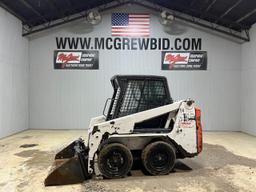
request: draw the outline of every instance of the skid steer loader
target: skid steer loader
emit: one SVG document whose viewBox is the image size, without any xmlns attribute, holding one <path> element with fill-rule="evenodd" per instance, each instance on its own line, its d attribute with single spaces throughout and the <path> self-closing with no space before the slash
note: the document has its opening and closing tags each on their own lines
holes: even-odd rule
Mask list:
<svg viewBox="0 0 256 192">
<path fill-rule="evenodd" d="M 114 91 L 112 98 L 107 100 L 103 111 L 103 115 L 91 119 L 89 127 L 87 145 L 81 138 L 75 141 L 58 153 L 55 157 L 55 165 L 45 180 L 45 186 L 80 183 L 95 176 L 106 178 L 118 178 L 125 177 L 130 171 L 134 160 L 139 159 L 147 172 L 152 175 L 159 175 L 168 174 L 173 168 L 177 158 L 193 157 L 199 154 L 202 150 L 202 131 L 200 119 L 201 114 L 200 109 L 194 106 L 194 101 L 189 99 L 173 102 L 169 92 L 167 81 L 165 77 L 157 76 L 132 76 L 116 75 L 111 80 Z M 108 109 L 105 115 L 106 107 Z"/>
</svg>

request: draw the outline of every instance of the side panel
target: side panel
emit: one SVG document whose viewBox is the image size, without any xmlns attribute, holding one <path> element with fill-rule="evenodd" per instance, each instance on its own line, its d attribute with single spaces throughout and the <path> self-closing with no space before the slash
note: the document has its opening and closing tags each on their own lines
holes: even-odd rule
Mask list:
<svg viewBox="0 0 256 192">
<path fill-rule="evenodd" d="M 89 132 L 91 132 L 94 125 L 97 124 L 104 122 L 105 122 L 106 119 L 105 116 L 102 115 L 102 116 L 95 117 L 90 120 L 89 128 Z"/>
<path fill-rule="evenodd" d="M 130 135 L 126 135 L 126 137 L 117 137 L 120 135 L 115 135 L 111 136 L 110 137 L 108 140 L 111 142 L 116 142 L 121 143 L 125 145 L 131 150 L 141 150 L 149 143 L 152 138 L 153 137 L 148 136 L 136 137 L 137 136 L 131 137 Z"/>
<path fill-rule="evenodd" d="M 188 153 L 192 154 L 197 153 L 197 141 L 196 128 L 195 113 L 195 109 L 193 105 L 192 106 L 188 106 L 184 101 L 180 107 L 180 108 L 175 122 L 173 131 L 168 136 L 172 139 L 179 145 Z"/>
</svg>

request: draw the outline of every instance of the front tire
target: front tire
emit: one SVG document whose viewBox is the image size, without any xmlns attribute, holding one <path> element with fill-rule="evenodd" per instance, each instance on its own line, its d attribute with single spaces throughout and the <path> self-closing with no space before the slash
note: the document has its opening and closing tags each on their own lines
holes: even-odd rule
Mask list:
<svg viewBox="0 0 256 192">
<path fill-rule="evenodd" d="M 102 173 L 105 178 L 121 178 L 126 176 L 131 169 L 133 161 L 133 158 L 131 152 L 127 147 L 122 144 L 118 143 L 110 143 L 112 144 L 108 144 L 101 149 L 98 156 L 98 164 L 100 172 Z"/>
<path fill-rule="evenodd" d="M 161 141 L 157 141 L 149 144 L 146 146 L 142 153 L 142 162 L 147 172 L 152 175 L 164 175 L 169 173 L 173 168 L 175 164 L 176 156 L 175 150 L 173 146 L 170 144 L 166 142 Z"/>
</svg>

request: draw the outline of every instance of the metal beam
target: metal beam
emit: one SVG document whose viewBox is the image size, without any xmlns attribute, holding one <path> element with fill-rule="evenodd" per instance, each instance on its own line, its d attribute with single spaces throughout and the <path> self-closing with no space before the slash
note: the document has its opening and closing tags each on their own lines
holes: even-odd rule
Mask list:
<svg viewBox="0 0 256 192">
<path fill-rule="evenodd" d="M 49 26 L 48 22 L 53 22 L 57 20 L 63 20 L 68 21 L 70 16 L 78 14 L 83 17 L 87 16 L 86 15 L 86 10 L 93 8 L 95 7 L 88 7 L 89 4 L 89 6 L 92 4 L 87 3 L 86 5 L 87 7 L 82 11 L 79 10 L 80 6 L 80 5 L 73 6 L 71 0 L 65 0 L 66 3 L 68 8 L 69 8 L 67 13 L 66 13 L 62 10 L 58 8 L 58 7 L 54 1 L 52 0 L 45 0 L 48 5 L 54 10 L 60 12 L 61 17 L 58 17 L 58 19 L 52 20 L 49 19 L 47 22 L 37 25 L 33 26 L 35 27 L 43 25 L 47 26 L 48 24 Z M 47 18 L 51 18 L 50 16 L 53 14 L 47 14 L 43 17 Z M 31 23 L 36 20 L 35 18 L 29 21 L 31 22 Z M 125 0 L 122 0 L 118 1 L 114 1 L 117 2 L 121 2 L 121 3 Z M 108 2 L 107 4 L 109 4 Z M 102 6 L 101 4 L 100 6 Z"/>
<path fill-rule="evenodd" d="M 73 15 L 76 13 L 70 13 L 70 11 L 73 12 L 75 11 L 78 12 L 77 8 L 79 7 L 77 6 L 73 6 L 70 0 L 65 0 L 66 3 L 68 8 L 69 8 L 67 13 L 65 13 L 62 9 L 58 8 L 58 7 L 54 1 L 52 0 L 45 0 L 48 5 L 56 12 L 60 15 L 59 19 L 65 18 L 67 19 L 62 19 L 64 20 L 68 19 L 65 17 L 71 16 L 69 15 Z M 47 14 L 43 17 L 48 17 L 52 15 L 53 14 Z M 51 22 L 53 20 L 49 20 L 45 23 Z M 33 20 L 30 21 L 32 22 L 36 20 L 37 19 L 33 19 Z M 80 14 L 82 14 L 81 12 Z M 58 20 L 57 18 L 56 20 Z M 73 8 L 75 9 L 72 9 Z"/>
<path fill-rule="evenodd" d="M 236 20 L 237 23 L 239 23 L 249 17 L 255 13 L 256 13 L 256 8 L 254 8 L 254 9 L 243 16 Z"/>
<path fill-rule="evenodd" d="M 172 10 L 168 10 L 173 13 L 175 17 L 176 18 L 180 20 L 194 24 L 201 27 L 227 35 L 244 41 L 249 41 L 249 38 L 246 34 L 246 38 L 240 33 L 231 29 L 222 26 L 217 24 L 215 25 L 212 23 L 192 16 L 187 14 Z M 160 12 L 167 9 L 168 8 L 163 7 L 151 2 L 147 1 L 143 1 L 135 0 L 131 1 L 127 0 L 123 0 L 121 1 L 114 1 L 110 3 L 104 5 L 98 6 L 97 7 L 99 11 L 100 12 L 117 7 L 131 3 L 133 3 L 144 7 L 155 11 Z M 33 28 L 31 31 L 22 33 L 24 37 L 25 36 L 51 28 L 60 25 L 77 20 L 78 20 L 84 17 L 84 16 L 79 13 L 72 16 L 56 21 L 51 22 L 49 25 L 45 26 L 42 25 L 38 27 Z"/>
<path fill-rule="evenodd" d="M 48 20 L 38 11 L 34 8 L 33 7 L 33 6 L 29 4 L 26 0 L 19 0 L 23 5 L 32 11 L 43 20 L 46 22 L 48 22 Z"/>
<path fill-rule="evenodd" d="M 205 11 L 206 12 L 208 12 L 216 2 L 218 0 L 213 0 L 208 6 Z"/>
<path fill-rule="evenodd" d="M 193 24 L 206 28 L 220 33 L 245 41 L 249 41 L 250 39 L 248 35 L 246 35 L 246 37 L 241 36 L 243 35 L 238 35 L 234 33 L 232 29 L 228 29 L 227 27 L 226 31 L 224 26 L 220 26 L 220 28 L 217 27 L 212 26 L 214 25 L 208 25 L 204 22 L 201 22 L 201 19 L 198 19 L 198 17 L 196 21 L 195 17 L 193 17 L 188 15 L 186 15 L 190 17 L 188 17 L 182 16 L 184 15 L 183 13 L 177 14 L 175 14 L 175 12 L 177 13 L 177 11 L 172 11 L 174 14 L 174 18 L 175 17 L 181 20 L 192 23 Z M 137 0 L 136 4 L 143 6 L 149 9 L 152 9 L 159 12 L 160 10 L 160 12 L 165 9 L 160 6 L 158 6 L 152 3 L 152 4 L 156 6 L 148 5 L 145 4 L 138 1 Z M 223 30 L 221 27 L 222 27 L 224 28 Z M 210 23 L 209 21 L 208 23 Z"/>
<path fill-rule="evenodd" d="M 182 10 L 186 10 L 190 12 L 191 13 L 196 13 L 194 14 L 198 13 L 198 9 L 191 8 L 180 4 L 178 3 L 173 3 L 174 7 L 176 6 L 177 7 L 181 9 Z M 229 24 L 232 24 L 232 26 L 239 26 L 239 30 L 248 28 L 248 26 L 238 23 L 236 23 L 228 19 L 224 18 L 223 17 L 222 21 Z M 219 17 L 216 15 L 209 13 L 205 11 L 202 14 L 206 17 L 214 21 L 218 19 Z M 201 16 L 200 18 L 202 19 L 205 18 Z M 213 1 L 217 2 L 215 0 Z M 211 5 L 213 3 L 212 1 Z M 136 1 L 139 2 L 141 1 Z"/>
<path fill-rule="evenodd" d="M 218 0 L 212 0 L 210 4 L 207 6 L 205 10 L 201 12 L 200 17 L 201 18 L 203 19 L 203 17 L 204 19 L 207 14 L 208 16 L 208 12 L 216 2 Z"/>
<path fill-rule="evenodd" d="M 221 15 L 219 17 L 216 21 L 215 19 L 215 23 L 219 22 L 218 21 L 229 13 L 243 1 L 244 0 L 238 0 L 237 2 L 230 7 Z"/>
<path fill-rule="evenodd" d="M 82 12 L 74 15 L 68 16 L 65 18 L 60 19 L 56 21 L 48 22 L 48 26 L 47 24 L 46 26 L 42 24 L 41 26 L 32 28 L 31 29 L 30 31 L 26 31 L 21 35 L 26 36 L 52 28 L 58 26 L 75 21 L 81 19 L 85 17 L 85 16 Z M 124 5 L 125 5 L 132 2 L 128 0 L 121 0 L 119 1 L 114 1 L 107 4 L 101 5 L 102 6 L 97 6 L 99 12 L 105 11 L 111 9 Z M 97 7 L 92 7 L 92 9 L 95 8 Z"/>
</svg>

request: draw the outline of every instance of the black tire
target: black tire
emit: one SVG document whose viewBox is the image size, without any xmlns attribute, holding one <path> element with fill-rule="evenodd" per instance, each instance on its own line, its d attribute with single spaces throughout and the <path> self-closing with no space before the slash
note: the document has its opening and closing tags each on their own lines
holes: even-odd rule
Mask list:
<svg viewBox="0 0 256 192">
<path fill-rule="evenodd" d="M 118 143 L 112 143 L 104 146 L 100 151 L 98 157 L 98 166 L 100 171 L 106 179 L 107 178 L 120 178 L 124 177 L 128 174 L 131 169 L 133 162 L 133 158 L 131 152 L 127 147 L 122 144 Z"/>
<path fill-rule="evenodd" d="M 171 172 L 175 164 L 176 157 L 175 148 L 170 144 L 166 142 L 160 141 L 156 141 L 158 142 L 154 142 L 147 145 L 142 152 L 142 162 L 144 167 L 149 174 L 154 175 L 163 175 L 167 174 Z"/>
</svg>

